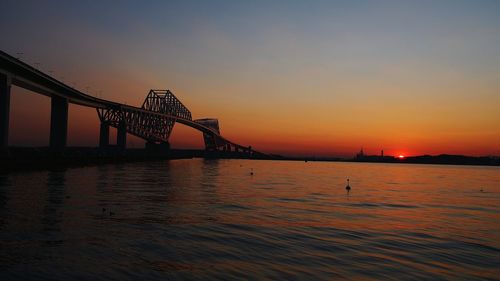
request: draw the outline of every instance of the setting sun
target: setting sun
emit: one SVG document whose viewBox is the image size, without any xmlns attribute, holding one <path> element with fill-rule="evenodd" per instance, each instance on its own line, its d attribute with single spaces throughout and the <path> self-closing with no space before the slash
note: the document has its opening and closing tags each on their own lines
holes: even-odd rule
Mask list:
<svg viewBox="0 0 500 281">
<path fill-rule="evenodd" d="M 405 156 L 401 154 L 399 155 L 398 156 L 399 159 L 404 159 L 405 157 Z"/>
</svg>

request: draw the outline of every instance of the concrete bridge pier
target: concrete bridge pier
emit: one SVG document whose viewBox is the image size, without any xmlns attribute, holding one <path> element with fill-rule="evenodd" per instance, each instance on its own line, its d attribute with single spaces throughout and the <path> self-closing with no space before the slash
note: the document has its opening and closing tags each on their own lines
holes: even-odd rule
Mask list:
<svg viewBox="0 0 500 281">
<path fill-rule="evenodd" d="M 127 132 L 126 129 L 126 125 L 125 121 L 121 120 L 117 128 L 117 141 L 116 143 L 119 148 L 124 149 L 126 148 L 126 136 Z"/>
<path fill-rule="evenodd" d="M 169 142 L 164 142 L 156 143 L 151 141 L 147 141 L 145 145 L 146 150 L 157 155 L 163 155 L 168 154 L 170 150 L 170 146 Z"/>
<path fill-rule="evenodd" d="M 8 146 L 9 123 L 10 105 L 10 97 L 11 81 L 10 77 L 4 74 L 0 73 L 0 150 L 2 154 L 7 150 Z"/>
<path fill-rule="evenodd" d="M 68 113 L 68 100 L 65 98 L 57 96 L 53 96 L 51 99 L 51 106 L 50 141 L 50 148 L 57 151 L 61 150 L 65 148 L 67 143 L 67 135 Z"/>
<path fill-rule="evenodd" d="M 101 122 L 100 125 L 99 145 L 100 148 L 105 148 L 109 146 L 109 137 L 110 125 L 106 122 Z"/>
</svg>

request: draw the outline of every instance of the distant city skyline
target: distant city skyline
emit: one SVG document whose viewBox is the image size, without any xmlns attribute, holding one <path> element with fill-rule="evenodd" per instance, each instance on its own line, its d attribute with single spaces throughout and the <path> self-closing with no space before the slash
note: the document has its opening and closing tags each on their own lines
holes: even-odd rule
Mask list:
<svg viewBox="0 0 500 281">
<path fill-rule="evenodd" d="M 435 154 L 500 155 L 500 6 L 500 1 L 251 1 L 152 1 L 145 3 L 123 0 L 119 4 L 75 1 L 8 1 L 3 2 L 4 15 L 0 19 L 1 49 L 85 92 L 111 100 L 139 106 L 150 89 L 170 89 L 199 118 L 219 118 L 222 133 L 230 139 L 268 153 L 315 156 L 354 156 L 362 146 L 365 154 L 404 155 Z M 12 93 L 10 145 L 48 145 L 50 99 L 14 87 Z M 68 145 L 73 146 L 97 146 L 99 122 L 94 109 L 70 105 Z M 202 134 L 177 123 L 171 140 L 172 146 L 182 148 L 203 148 Z M 142 147 L 143 140 L 129 137 L 129 147 Z"/>
</svg>

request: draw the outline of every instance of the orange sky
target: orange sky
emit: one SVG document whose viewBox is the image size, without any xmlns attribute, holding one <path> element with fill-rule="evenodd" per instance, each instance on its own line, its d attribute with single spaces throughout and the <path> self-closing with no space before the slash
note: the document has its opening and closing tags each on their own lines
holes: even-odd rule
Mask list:
<svg viewBox="0 0 500 281">
<path fill-rule="evenodd" d="M 387 155 L 441 154 L 500 155 L 500 22 L 497 12 L 499 3 L 487 2 L 480 6 L 465 2 L 413 3 L 404 5 L 398 2 L 382 1 L 376 5 L 368 1 L 355 4 L 315 1 L 307 4 L 293 1 L 286 7 L 258 2 L 254 5 L 238 3 L 211 6 L 204 3 L 156 3 L 148 6 L 72 3 L 51 10 L 51 4 L 25 3 L 9 3 L 11 11 L 21 11 L 28 20 L 20 22 L 15 12 L 0 20 L 0 31 L 10 40 L 2 40 L 0 48 L 9 53 L 23 52 L 22 59 L 31 64 L 39 63 L 40 68 L 80 90 L 111 100 L 140 106 L 149 89 L 170 89 L 191 111 L 194 118 L 214 117 L 219 119 L 222 134 L 233 141 L 269 153 L 316 156 L 353 156 L 362 146 L 368 154 L 379 154 L 382 148 Z M 48 145 L 50 100 L 14 87 L 12 93 L 10 145 Z M 93 146 L 98 144 L 98 118 L 94 109 L 70 106 L 69 145 Z M 171 139 L 172 146 L 180 148 L 203 148 L 201 133 L 177 124 Z M 144 143 L 140 139 L 129 137 L 128 146 L 139 147 Z"/>
</svg>

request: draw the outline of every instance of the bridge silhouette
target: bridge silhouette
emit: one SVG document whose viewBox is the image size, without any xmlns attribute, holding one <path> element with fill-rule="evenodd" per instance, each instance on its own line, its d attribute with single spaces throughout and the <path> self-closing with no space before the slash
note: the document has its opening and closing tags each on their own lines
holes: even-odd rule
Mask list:
<svg viewBox="0 0 500 281">
<path fill-rule="evenodd" d="M 99 98 L 86 94 L 15 58 L 0 50 L 0 147 L 4 152 L 8 148 L 10 98 L 11 84 L 51 98 L 51 111 L 49 147 L 54 151 L 63 151 L 67 144 L 68 110 L 69 103 L 96 108 L 100 123 L 99 146 L 103 148 L 109 147 L 109 131 L 111 126 L 117 129 L 117 146 L 122 149 L 126 149 L 126 139 L 127 133 L 138 137 L 146 141 L 146 148 L 151 147 L 169 148 L 169 138 L 176 122 L 180 123 L 202 132 L 206 151 L 213 152 L 229 152 L 246 157 L 262 157 L 267 155 L 254 150 L 249 146 L 244 146 L 230 141 L 221 135 L 218 120 L 209 118 L 194 120 L 188 108 L 169 90 L 150 90 L 140 108 Z"/>
</svg>

